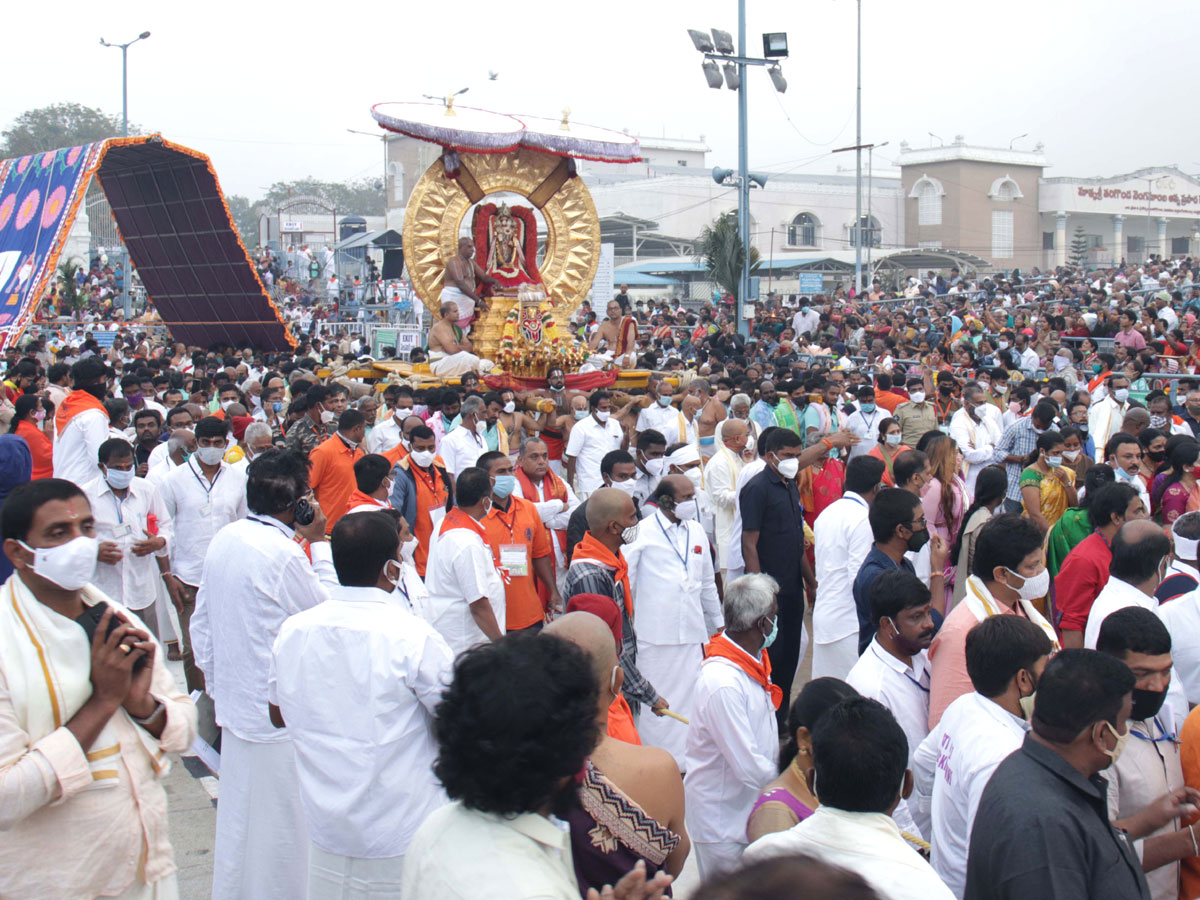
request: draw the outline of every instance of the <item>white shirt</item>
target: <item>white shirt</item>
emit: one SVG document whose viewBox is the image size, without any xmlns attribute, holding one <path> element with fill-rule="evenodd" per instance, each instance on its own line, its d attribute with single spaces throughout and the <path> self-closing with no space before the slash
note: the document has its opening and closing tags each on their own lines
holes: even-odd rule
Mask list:
<svg viewBox="0 0 1200 900">
<path fill-rule="evenodd" d="M 828 506 L 817 519 L 814 526 L 815 572 L 818 587 L 813 615 L 813 639 L 819 643 L 831 643 L 859 631 L 858 613 L 852 589 L 859 570 L 873 544 L 873 537 L 868 517 L 868 503 L 857 493 L 848 490 L 843 496 Z"/>
<path fill-rule="evenodd" d="M 640 522 L 636 541 L 621 548 L 628 565 L 630 584 L 635 597 L 634 624 L 639 643 L 670 645 L 705 644 L 723 625 L 721 603 L 717 593 L 708 539 L 698 521 L 671 522 L 660 509 Z"/>
<path fill-rule="evenodd" d="M 925 649 L 913 656 L 911 668 L 884 649 L 876 636 L 846 677 L 846 682 L 863 696 L 879 701 L 891 711 L 907 737 L 910 765 L 916 749 L 928 734 L 930 667 Z"/>
<path fill-rule="evenodd" d="M 116 542 L 124 555 L 117 564 L 98 562 L 92 583 L 109 596 L 131 609 L 140 610 L 150 606 L 158 596 L 161 580 L 156 558 L 168 556 L 172 541 L 171 519 L 160 496 L 154 486 L 142 478 L 134 477 L 123 500 L 117 497 L 102 475 L 81 486 L 88 498 L 95 521 L 95 537 L 102 541 Z M 136 556 L 131 549 L 133 544 L 150 538 L 147 517 L 152 514 L 156 519 L 157 534 L 168 541 L 161 550 L 144 556 Z"/>
<path fill-rule="evenodd" d="M 955 895 L 961 898 L 965 889 L 970 834 L 983 791 L 999 763 L 1020 747 L 1029 728 L 1026 722 L 976 692 L 970 692 L 959 697 L 948 706 L 938 724 L 920 745 L 913 757 L 914 792 L 908 801 L 918 825 L 929 838 L 932 848 L 931 861 L 934 869 Z"/>
<path fill-rule="evenodd" d="M 662 433 L 669 445 L 688 440 L 688 425 L 679 408 L 672 405 L 665 407 L 660 406 L 656 401 L 639 412 L 636 425 L 636 431 L 640 433 L 647 430 L 655 430 Z"/>
<path fill-rule="evenodd" d="M 187 462 L 172 469 L 166 476 L 162 499 L 173 524 L 175 539 L 171 544 L 172 570 L 181 581 L 192 586 L 199 585 L 207 550 L 215 535 L 228 524 L 246 516 L 246 470 L 235 468 L 223 461 L 213 482 L 209 482 L 196 459 L 192 457 Z"/>
<path fill-rule="evenodd" d="M 563 456 L 575 458 L 576 482 L 574 486 L 578 493 L 585 496 L 602 486 L 600 467 L 601 460 L 608 452 L 621 448 L 623 432 L 619 423 L 611 417 L 603 424 L 597 421 L 594 414 L 574 423 Z"/>
<path fill-rule="evenodd" d="M 726 568 L 731 569 L 743 568 L 745 564 L 741 546 L 741 540 L 743 529 L 743 522 L 740 509 L 740 494 L 749 480 L 766 468 L 766 461 L 760 457 L 743 466 L 737 477 L 735 492 L 738 500 L 733 522 L 731 526 Z"/>
<path fill-rule="evenodd" d="M 1173 661 L 1172 687 L 1178 683 L 1185 693 L 1188 704 L 1200 704 L 1200 588 L 1160 606 L 1156 611 L 1171 635 L 1171 653 Z"/>
<path fill-rule="evenodd" d="M 785 831 L 765 835 L 749 846 L 743 856 L 744 864 L 780 856 L 807 855 L 857 873 L 863 877 L 883 900 L 950 900 L 954 896 L 929 865 L 904 839 L 892 818 L 883 813 L 857 813 L 820 805 L 811 816 Z"/>
<path fill-rule="evenodd" d="M 879 423 L 890 415 L 886 410 L 878 407 L 869 414 L 857 409 L 844 420 L 844 427 L 854 433 L 862 440 L 850 448 L 848 459 L 867 454 L 877 445 Z"/>
<path fill-rule="evenodd" d="M 327 588 L 337 585 L 328 541 L 311 544 L 312 563 L 294 539 L 294 530 L 269 516 L 255 516 L 228 524 L 213 538 L 206 557 L 190 629 L 196 664 L 206 675 L 206 691 L 214 700 L 217 722 L 245 741 L 264 743 L 287 741 L 289 733 L 270 724 L 266 702 L 273 643 L 286 618 L 328 600 Z"/>
<path fill-rule="evenodd" d="M 371 432 L 365 440 L 364 444 L 366 453 L 373 454 L 382 454 L 400 444 L 402 435 L 401 427 L 393 414 L 375 425 Z"/>
<path fill-rule="evenodd" d="M 488 450 L 485 440 L 470 429 L 460 426 L 447 433 L 441 442 L 440 455 L 446 466 L 446 471 L 455 476 L 467 468 L 475 466 L 479 457 Z"/>
<path fill-rule="evenodd" d="M 400 892 L 405 900 L 513 900 L 519 898 L 542 900 L 579 900 L 580 894 L 573 866 L 569 832 L 541 815 L 526 813 L 511 819 L 462 807 L 460 802 L 453 802 L 433 812 L 419 829 L 406 854 Z"/>
<path fill-rule="evenodd" d="M 492 552 L 476 532 L 464 528 L 453 528 L 431 542 L 426 571 L 426 584 L 429 594 L 429 621 L 437 629 L 456 655 L 489 639 L 476 624 L 469 605 L 484 597 L 489 600 L 501 633 L 505 633 L 506 611 L 504 585 L 500 574 L 495 566 Z"/>
<path fill-rule="evenodd" d="M 1104 462 L 1104 448 L 1108 440 L 1121 429 L 1125 413 L 1128 409 L 1128 403 L 1119 404 L 1111 396 L 1095 402 L 1094 401 L 1088 411 L 1089 436 L 1093 439 L 1095 445 L 1096 463 Z"/>
<path fill-rule="evenodd" d="M 684 779 L 687 829 L 693 841 L 746 843 L 746 825 L 752 806 L 762 788 L 777 776 L 779 741 L 775 713 L 768 692 L 733 662 L 714 656 L 702 662 L 686 744 Z M 739 653 L 745 652 L 722 634 L 716 640 L 726 641 Z"/>
<path fill-rule="evenodd" d="M 1040 362 L 1037 352 L 1031 347 L 1027 346 L 1025 350 L 1020 353 L 1020 365 L 1023 372 L 1031 375 L 1038 369 Z"/>
<path fill-rule="evenodd" d="M 792 321 L 793 330 L 797 338 L 807 332 L 814 334 L 819 326 L 820 320 L 820 315 L 815 309 L 809 308 L 806 312 L 803 308 L 794 314 Z"/>
<path fill-rule="evenodd" d="M 97 472 L 99 446 L 109 438 L 109 420 L 107 415 L 100 410 L 88 409 L 74 415 L 58 435 L 53 447 L 53 477 L 71 481 L 77 485 L 82 485 L 93 479 Z"/>
<path fill-rule="evenodd" d="M 719 445 L 704 469 L 704 479 L 705 491 L 714 515 L 714 542 L 717 550 L 718 564 L 723 570 L 729 568 L 729 560 L 731 553 L 734 527 L 738 516 L 738 500 L 737 487 L 739 475 L 744 466 L 742 458 L 723 445 Z M 740 546 L 740 528 L 737 538 Z"/>
<path fill-rule="evenodd" d="M 1097 644 L 1100 629 L 1104 619 L 1117 610 L 1133 606 L 1138 606 L 1153 611 L 1158 609 L 1158 601 L 1152 596 L 1144 593 L 1136 587 L 1113 576 L 1097 596 L 1090 610 L 1084 632 L 1084 648 L 1095 649 Z"/>
<path fill-rule="evenodd" d="M 403 855 L 422 821 L 448 800 L 431 769 L 438 753 L 431 731 L 434 711 L 452 677 L 453 654 L 434 628 L 410 612 L 399 591 L 339 586 L 329 588 L 330 600 L 283 621 L 274 645 L 268 696 L 281 710 L 295 748 L 299 784 L 310 841 L 325 851 L 351 857 L 376 859 Z"/>
<path fill-rule="evenodd" d="M 989 408 L 996 409 L 989 404 L 985 404 L 977 410 L 981 421 L 976 422 L 970 417 L 965 408 L 958 409 L 952 416 L 949 425 L 949 436 L 954 439 L 966 462 L 967 468 L 965 479 L 969 494 L 973 497 L 976 482 L 981 469 L 991 464 L 995 455 L 995 446 L 1003 435 L 999 421 L 983 411 Z"/>
</svg>

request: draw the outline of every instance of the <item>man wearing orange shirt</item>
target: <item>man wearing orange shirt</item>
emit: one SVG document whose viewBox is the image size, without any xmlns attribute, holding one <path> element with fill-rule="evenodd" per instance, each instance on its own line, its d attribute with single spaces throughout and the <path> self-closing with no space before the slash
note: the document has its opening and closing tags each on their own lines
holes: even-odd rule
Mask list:
<svg viewBox="0 0 1200 900">
<path fill-rule="evenodd" d="M 446 470 L 444 462 L 436 454 L 436 439 L 433 431 L 428 425 L 418 424 L 408 429 L 410 423 L 407 419 L 405 423 L 412 451 L 397 461 L 392 471 L 392 484 L 390 499 L 393 508 L 402 514 L 406 522 L 412 523 L 412 531 L 418 542 L 413 561 L 419 575 L 425 577 L 432 534 L 453 503 L 453 482 Z"/>
<path fill-rule="evenodd" d="M 887 373 L 880 373 L 875 376 L 876 386 L 876 404 L 887 410 L 889 414 L 894 413 L 896 408 L 903 403 L 908 402 L 908 397 L 892 391 L 893 383 L 891 375 Z"/>
<path fill-rule="evenodd" d="M 316 498 L 327 518 L 327 530 L 331 531 L 339 518 L 345 514 L 350 496 L 356 489 L 354 463 L 365 455 L 360 447 L 365 434 L 365 417 L 356 409 L 348 409 L 340 416 L 337 432 L 316 447 L 309 455 L 310 468 L 309 481 Z"/>
<path fill-rule="evenodd" d="M 512 461 L 506 452 L 490 451 L 480 456 L 477 466 L 488 472 L 492 482 L 492 505 L 482 522 L 494 560 L 505 581 L 506 611 L 506 632 L 524 630 L 539 631 L 549 616 L 562 611 L 562 600 L 555 584 L 549 536 L 534 503 L 512 495 L 517 485 Z M 538 593 L 539 580 L 549 595 L 549 608 L 544 607 Z"/>
</svg>

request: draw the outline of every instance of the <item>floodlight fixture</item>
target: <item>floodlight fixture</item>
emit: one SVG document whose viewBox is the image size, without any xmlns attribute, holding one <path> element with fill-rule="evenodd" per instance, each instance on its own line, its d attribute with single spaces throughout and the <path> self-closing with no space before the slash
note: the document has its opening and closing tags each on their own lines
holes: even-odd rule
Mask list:
<svg viewBox="0 0 1200 900">
<path fill-rule="evenodd" d="M 702 68 L 710 88 L 719 90 L 723 85 L 723 78 L 719 67 L 713 60 L 707 60 L 702 63 Z"/>
<path fill-rule="evenodd" d="M 788 57 L 788 50 L 787 33 L 778 32 L 776 33 L 763 33 L 764 58 L 784 58 Z"/>
<path fill-rule="evenodd" d="M 712 176 L 715 183 L 722 185 L 726 183 L 726 181 L 734 176 L 734 170 L 729 168 L 714 168 L 712 171 Z"/>
<path fill-rule="evenodd" d="M 142 40 L 146 39 L 150 37 L 150 31 L 144 31 L 139 35 L 138 40 Z"/>
<path fill-rule="evenodd" d="M 723 55 L 732 55 L 734 52 L 734 46 L 732 36 L 729 32 L 713 28 L 711 32 L 714 44 L 717 52 Z"/>
<path fill-rule="evenodd" d="M 778 93 L 785 93 L 787 89 L 787 82 L 779 66 L 775 65 L 768 68 L 768 73 Z"/>
<path fill-rule="evenodd" d="M 724 77 L 727 87 L 734 92 L 740 89 L 740 76 L 737 65 L 731 62 L 728 62 L 723 65 Z"/>
<path fill-rule="evenodd" d="M 707 32 L 693 29 L 687 29 L 687 32 L 697 50 L 703 53 L 711 53 L 715 50 L 714 45 L 710 36 Z"/>
</svg>

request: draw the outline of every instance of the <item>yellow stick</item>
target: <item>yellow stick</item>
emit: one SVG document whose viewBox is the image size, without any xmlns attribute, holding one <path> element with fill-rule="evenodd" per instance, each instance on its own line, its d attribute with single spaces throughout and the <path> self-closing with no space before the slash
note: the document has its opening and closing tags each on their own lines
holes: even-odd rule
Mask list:
<svg viewBox="0 0 1200 900">
<path fill-rule="evenodd" d="M 662 714 L 677 720 L 685 724 L 690 724 L 690 720 L 685 717 L 668 709 L 662 709 Z"/>
</svg>

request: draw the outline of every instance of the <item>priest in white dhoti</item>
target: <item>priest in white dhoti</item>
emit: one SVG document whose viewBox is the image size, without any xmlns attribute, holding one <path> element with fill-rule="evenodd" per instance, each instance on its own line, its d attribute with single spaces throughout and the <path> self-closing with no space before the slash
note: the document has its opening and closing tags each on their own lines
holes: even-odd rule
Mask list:
<svg viewBox="0 0 1200 900">
<path fill-rule="evenodd" d="M 188 749 L 196 733 L 196 711 L 191 701 L 179 691 L 164 662 L 162 648 L 134 613 L 102 594 L 91 583 L 97 563 L 97 540 L 90 536 L 92 512 L 84 494 L 73 482 L 46 478 L 16 487 L 4 502 L 4 551 L 16 569 L 0 590 L 0 810 L 0 896 L 14 900 L 102 896 L 141 900 L 178 898 L 174 862 L 167 829 L 167 797 L 160 783 L 170 768 L 167 755 Z M 112 608 L 97 621 L 92 642 L 76 619 L 102 602 Z M 110 633 L 113 615 L 125 620 Z"/>
<path fill-rule="evenodd" d="M 337 585 L 325 532 L 325 516 L 310 497 L 307 463 L 296 455 L 267 450 L 248 471 L 246 497 L 249 516 L 224 526 L 209 543 L 190 627 L 196 664 L 204 672 L 207 691 L 214 701 L 216 720 L 222 727 L 220 790 L 214 849 L 213 900 L 291 900 L 306 895 L 308 848 L 294 752 L 288 731 L 272 724 L 267 710 L 271 647 L 285 619 L 328 600 L 327 588 Z M 297 534 L 308 541 L 312 561 L 296 540 Z M 313 519 L 302 501 L 313 506 Z"/>
<path fill-rule="evenodd" d="M 717 555 L 717 566 L 721 572 L 723 583 L 728 583 L 730 552 L 733 544 L 735 520 L 737 515 L 737 496 L 736 489 L 738 478 L 743 466 L 742 453 L 746 448 L 749 437 L 749 421 L 740 419 L 728 418 L 718 423 L 716 430 L 717 448 L 705 467 L 705 489 L 714 518 L 714 539 Z M 740 546 L 740 533 L 737 540 Z"/>
<path fill-rule="evenodd" d="M 403 580 L 402 532 L 393 513 L 373 511 L 345 514 L 334 527 L 330 546 L 340 586 L 330 588 L 331 600 L 293 616 L 284 623 L 274 643 L 269 695 L 273 714 L 291 733 L 308 831 L 309 849 L 307 900 L 395 896 L 409 843 L 427 816 L 448 801 L 432 769 L 438 753 L 432 733 L 434 711 L 452 677 L 453 654 L 443 638 L 416 613 Z"/>
<path fill-rule="evenodd" d="M 492 481 L 486 470 L 471 466 L 458 473 L 455 486 L 455 506 L 445 516 L 431 539 L 426 574 L 426 583 L 429 593 L 429 620 L 457 655 L 477 644 L 496 640 L 505 633 L 506 611 L 504 584 L 500 571 L 496 567 L 481 521 L 490 507 Z"/>
<path fill-rule="evenodd" d="M 722 627 L 723 621 L 708 540 L 698 521 L 695 487 L 684 475 L 665 476 L 650 499 L 658 509 L 639 525 L 637 540 L 621 549 L 629 565 L 629 576 L 634 598 L 634 623 L 638 641 L 638 667 L 661 695 L 671 698 L 671 711 L 690 719 L 707 639 Z M 683 772 L 688 726 L 671 717 L 641 716 L 638 727 L 643 743 L 670 751 Z"/>
<path fill-rule="evenodd" d="M 471 373 L 483 374 L 491 370 L 492 363 L 479 357 L 472 352 L 473 346 L 461 326 L 454 321 L 459 315 L 458 306 L 452 301 L 442 303 L 439 311 L 440 319 L 432 327 L 428 336 L 430 368 L 432 374 L 445 378 Z"/>
</svg>

